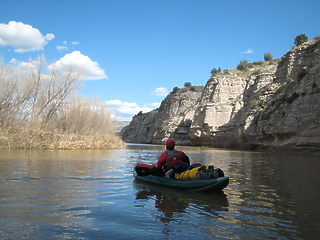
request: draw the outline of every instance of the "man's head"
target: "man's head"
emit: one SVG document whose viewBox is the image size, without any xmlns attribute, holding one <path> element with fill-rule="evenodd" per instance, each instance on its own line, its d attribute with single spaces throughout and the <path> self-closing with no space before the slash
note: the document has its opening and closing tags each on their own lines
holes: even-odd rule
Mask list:
<svg viewBox="0 0 320 240">
<path fill-rule="evenodd" d="M 175 146 L 175 141 L 174 140 L 169 138 L 166 142 L 166 148 L 170 150 L 173 150 Z"/>
</svg>

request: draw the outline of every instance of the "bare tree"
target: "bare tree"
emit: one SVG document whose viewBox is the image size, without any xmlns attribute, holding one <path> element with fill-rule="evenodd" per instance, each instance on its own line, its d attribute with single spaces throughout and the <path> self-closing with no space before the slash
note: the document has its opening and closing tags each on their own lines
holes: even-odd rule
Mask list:
<svg viewBox="0 0 320 240">
<path fill-rule="evenodd" d="M 13 146 L 25 148 L 39 147 L 44 148 L 92 148 L 119 147 L 123 144 L 119 137 L 115 136 L 112 131 L 112 119 L 105 104 L 97 100 L 93 101 L 82 97 L 75 97 L 77 89 L 80 85 L 78 80 L 81 73 L 73 67 L 63 67 L 56 65 L 52 65 L 48 66 L 43 56 L 35 61 L 31 61 L 25 64 L 23 68 L 7 64 L 0 60 L 0 148 Z"/>
</svg>

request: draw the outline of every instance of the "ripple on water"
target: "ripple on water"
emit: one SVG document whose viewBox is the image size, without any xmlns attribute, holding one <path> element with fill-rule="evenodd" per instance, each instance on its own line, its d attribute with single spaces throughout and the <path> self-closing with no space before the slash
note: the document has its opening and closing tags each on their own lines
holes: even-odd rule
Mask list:
<svg viewBox="0 0 320 240">
<path fill-rule="evenodd" d="M 24 151 L 21 155 L 10 152 L 0 155 L 0 206 L 1 210 L 0 229 L 0 238 L 7 239 L 176 239 L 231 239 L 235 237 L 242 239 L 319 239 L 320 234 L 318 228 L 319 210 L 308 206 L 317 206 L 320 194 L 318 167 L 319 163 L 309 158 L 291 157 L 286 160 L 286 156 L 269 158 L 271 154 L 230 151 L 196 148 L 186 148 L 191 158 L 221 167 L 230 178 L 230 185 L 221 193 L 194 193 L 145 184 L 133 180 L 132 167 L 138 162 L 153 163 L 164 147 L 130 146 L 129 149 L 109 151 Z M 300 179 L 301 173 L 308 173 Z"/>
</svg>

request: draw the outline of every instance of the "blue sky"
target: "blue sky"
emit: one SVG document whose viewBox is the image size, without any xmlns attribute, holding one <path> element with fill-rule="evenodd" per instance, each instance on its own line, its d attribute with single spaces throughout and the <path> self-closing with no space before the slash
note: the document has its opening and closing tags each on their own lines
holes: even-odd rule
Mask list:
<svg viewBox="0 0 320 240">
<path fill-rule="evenodd" d="M 117 115 L 119 120 L 131 120 L 132 116 L 140 111 L 146 112 L 158 106 L 173 87 L 183 87 L 185 82 L 191 82 L 194 86 L 205 85 L 212 68 L 233 69 L 244 58 L 250 62 L 263 60 L 264 53 L 271 52 L 274 58 L 280 57 L 293 47 L 293 40 L 298 34 L 305 33 L 311 39 L 320 33 L 320 1 L 312 0 L 299 1 L 295 0 L 244 1 L 228 0 L 222 1 L 204 0 L 38 0 L 0 0 L 0 55 L 5 62 L 18 65 L 42 55 L 51 63 L 67 64 L 72 62 L 79 66 L 84 72 L 81 94 L 90 97 L 99 97 L 101 101 L 106 101 L 111 110 Z"/>
</svg>

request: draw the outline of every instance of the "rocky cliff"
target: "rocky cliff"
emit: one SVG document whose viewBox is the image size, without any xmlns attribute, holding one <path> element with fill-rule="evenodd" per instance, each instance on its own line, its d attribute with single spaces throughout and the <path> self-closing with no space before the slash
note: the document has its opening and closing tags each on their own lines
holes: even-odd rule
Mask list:
<svg viewBox="0 0 320 240">
<path fill-rule="evenodd" d="M 135 115 L 130 124 L 121 131 L 121 135 L 126 142 L 153 143 L 159 144 L 169 137 L 173 137 L 180 145 L 202 145 L 218 147 L 251 148 L 259 147 L 320 149 L 320 83 L 320 42 L 314 40 L 294 48 L 287 53 L 282 58 L 264 62 L 258 62 L 247 64 L 244 68 L 228 70 L 211 77 L 204 87 L 197 87 L 192 91 L 188 88 L 181 89 L 176 93 L 168 95 L 162 102 L 161 107 L 148 113 Z"/>
<path fill-rule="evenodd" d="M 177 92 L 169 94 L 162 102 L 159 108 L 147 113 L 140 113 L 134 116 L 132 120 L 128 126 L 124 127 L 120 133 L 124 141 L 134 143 L 151 143 L 160 144 L 168 138 L 173 137 L 177 140 L 179 144 L 186 145 L 193 145 L 189 138 L 188 134 L 192 121 L 193 114 L 198 102 L 197 102 L 203 91 L 204 87 L 194 86 L 192 87 L 180 89 Z"/>
</svg>

